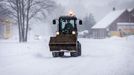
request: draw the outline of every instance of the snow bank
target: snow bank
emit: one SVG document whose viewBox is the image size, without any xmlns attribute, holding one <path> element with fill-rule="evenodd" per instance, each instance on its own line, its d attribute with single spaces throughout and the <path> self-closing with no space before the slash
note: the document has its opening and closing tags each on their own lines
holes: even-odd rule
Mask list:
<svg viewBox="0 0 134 75">
<path fill-rule="evenodd" d="M 113 36 L 108 39 L 111 39 L 120 40 L 124 38 L 117 36 Z"/>
<path fill-rule="evenodd" d="M 134 41 L 134 35 L 132 35 L 127 37 L 126 38 L 126 39 L 132 41 L 130 40 Z"/>
<path fill-rule="evenodd" d="M 128 40 L 133 41 L 134 39 L 134 35 L 130 35 L 130 36 L 123 37 L 113 36 L 107 39 L 110 39 L 113 40 L 111 39 L 116 40 L 123 40 L 121 41 L 126 40 Z"/>
</svg>

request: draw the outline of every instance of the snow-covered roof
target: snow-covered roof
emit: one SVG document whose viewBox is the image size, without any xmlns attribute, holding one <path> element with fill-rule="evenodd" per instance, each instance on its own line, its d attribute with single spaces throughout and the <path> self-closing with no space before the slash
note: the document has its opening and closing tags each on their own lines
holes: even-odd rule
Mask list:
<svg viewBox="0 0 134 75">
<path fill-rule="evenodd" d="M 122 22 L 116 24 L 120 26 L 126 25 L 130 25 L 129 26 L 131 25 L 134 26 L 134 23 Z"/>
<path fill-rule="evenodd" d="M 117 11 L 113 11 L 111 12 L 107 15 L 100 21 L 95 25 L 92 27 L 93 29 L 100 28 L 106 28 L 107 27 L 114 21 L 124 12 L 127 10 L 115 10 Z"/>
<path fill-rule="evenodd" d="M 130 9 L 127 9 L 130 13 L 133 9 L 134 11 L 134 8 L 128 8 Z"/>
</svg>

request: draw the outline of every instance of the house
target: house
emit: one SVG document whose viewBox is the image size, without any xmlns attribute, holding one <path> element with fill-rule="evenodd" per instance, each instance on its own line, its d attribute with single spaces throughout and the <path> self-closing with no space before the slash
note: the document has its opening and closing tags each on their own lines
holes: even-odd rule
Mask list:
<svg viewBox="0 0 134 75">
<path fill-rule="evenodd" d="M 126 22 L 131 23 L 129 22 L 134 22 L 134 16 L 131 14 L 134 13 L 134 9 L 131 9 L 130 12 L 127 8 L 126 10 L 114 10 L 107 15 L 100 21 L 95 25 L 92 27 L 92 37 L 96 39 L 102 39 L 108 37 L 113 35 L 111 34 L 113 34 L 118 31 L 119 31 L 117 27 L 118 22 L 119 23 Z"/>
<path fill-rule="evenodd" d="M 11 23 L 9 19 L 0 19 L 0 39 L 9 39 L 11 36 Z"/>
<path fill-rule="evenodd" d="M 129 22 L 134 22 L 134 8 L 127 10 L 131 13 L 129 15 L 130 17 Z"/>
</svg>

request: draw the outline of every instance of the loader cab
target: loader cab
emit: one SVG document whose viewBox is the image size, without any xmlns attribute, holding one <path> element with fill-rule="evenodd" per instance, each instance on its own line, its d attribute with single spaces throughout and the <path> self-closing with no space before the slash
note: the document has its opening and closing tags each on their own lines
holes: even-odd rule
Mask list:
<svg viewBox="0 0 134 75">
<path fill-rule="evenodd" d="M 59 20 L 59 25 L 58 29 L 59 27 L 59 32 L 65 34 L 71 34 L 73 30 L 74 31 L 76 32 L 77 30 L 77 25 L 76 27 L 77 23 L 76 25 L 77 18 L 76 17 L 72 17 L 64 16 L 65 17 L 60 17 Z"/>
<path fill-rule="evenodd" d="M 59 24 L 58 22 L 58 30 L 59 34 L 69 34 L 76 33 L 77 35 L 77 18 L 74 16 L 61 16 L 58 20 Z M 56 20 L 53 20 L 53 24 L 56 24 Z M 80 26 L 82 23 L 81 19 L 79 22 Z"/>
</svg>

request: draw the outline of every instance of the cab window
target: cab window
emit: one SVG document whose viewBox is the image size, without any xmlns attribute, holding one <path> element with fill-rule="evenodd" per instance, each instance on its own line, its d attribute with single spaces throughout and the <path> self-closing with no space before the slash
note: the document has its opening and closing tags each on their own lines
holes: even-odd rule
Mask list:
<svg viewBox="0 0 134 75">
<path fill-rule="evenodd" d="M 62 30 L 66 29 L 67 25 L 73 28 L 74 28 L 74 20 L 61 20 L 61 29 L 62 27 L 61 31 Z"/>
</svg>

